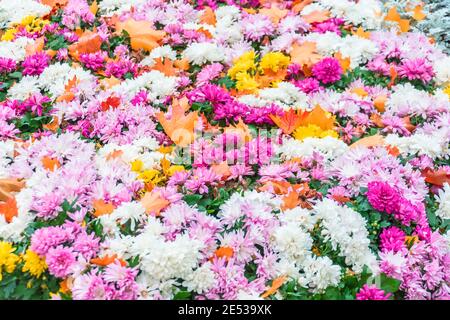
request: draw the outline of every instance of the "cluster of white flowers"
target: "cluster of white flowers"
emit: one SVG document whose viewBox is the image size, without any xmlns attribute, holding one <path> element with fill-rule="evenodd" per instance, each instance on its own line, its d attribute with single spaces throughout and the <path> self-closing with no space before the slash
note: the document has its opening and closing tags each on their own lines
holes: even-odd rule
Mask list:
<svg viewBox="0 0 450 320">
<path fill-rule="evenodd" d="M 345 262 L 352 267 L 354 272 L 358 273 L 362 272 L 364 265 L 368 266 L 373 272 L 377 272 L 378 269 L 376 257 L 369 247 L 370 241 L 368 237 L 368 232 L 366 228 L 366 220 L 358 213 L 350 208 L 341 206 L 335 201 L 326 198 L 315 204 L 313 209 L 318 218 L 322 227 L 322 234 L 326 240 L 329 240 L 334 250 L 339 250 L 341 256 L 345 258 Z"/>
<path fill-rule="evenodd" d="M 123 81 L 119 84 L 114 86 L 110 89 L 113 92 L 124 96 L 128 99 L 130 99 L 142 89 L 147 89 L 148 98 L 153 101 L 160 102 L 166 97 L 175 93 L 176 92 L 178 77 L 169 77 L 158 71 L 154 70 L 143 74 L 133 79 L 128 79 Z"/>
<path fill-rule="evenodd" d="M 322 292 L 327 288 L 331 286 L 335 286 L 339 284 L 341 277 L 341 267 L 337 265 L 333 264 L 332 260 L 326 256 L 322 257 L 315 256 L 311 256 L 307 257 L 303 263 L 303 272 L 298 280 L 299 284 L 310 288 L 312 292 L 318 293 Z"/>
<path fill-rule="evenodd" d="M 443 219 L 450 219 L 450 185 L 447 183 L 445 183 L 443 189 L 440 189 L 438 195 L 435 196 L 436 200 L 439 204 L 439 206 L 435 214 Z"/>
<path fill-rule="evenodd" d="M 26 46 L 33 44 L 35 40 L 25 37 L 19 37 L 13 41 L 0 41 L 0 57 L 5 58 L 13 59 L 17 62 L 23 61 L 26 56 Z"/>
<path fill-rule="evenodd" d="M 208 62 L 217 62 L 224 61 L 225 55 L 222 48 L 215 43 L 207 42 L 200 43 L 192 43 L 184 50 L 183 55 L 190 63 L 197 65 L 202 65 Z"/>
<path fill-rule="evenodd" d="M 164 59 L 167 58 L 172 60 L 176 60 L 177 58 L 177 54 L 169 45 L 165 45 L 163 46 L 157 47 L 152 50 L 148 56 L 141 60 L 139 64 L 142 66 L 152 66 L 156 63 L 155 62 L 154 60 L 160 58 Z"/>
<path fill-rule="evenodd" d="M 133 7 L 135 8 L 140 5 L 145 3 L 147 1 L 145 0 L 101 0 L 98 5 L 100 13 L 105 16 L 111 16 L 115 14 L 120 14 L 123 12 L 129 11 Z"/>
<path fill-rule="evenodd" d="M 449 139 L 450 141 L 450 128 L 443 127 L 430 133 L 421 132 L 421 131 L 415 133 L 410 136 L 400 136 L 396 134 L 389 134 L 385 139 L 387 144 L 397 147 L 402 155 L 426 155 L 434 159 L 448 159 L 450 154 Z"/>
<path fill-rule="evenodd" d="M 392 88 L 393 91 L 386 104 L 386 114 L 394 114 L 398 116 L 415 115 L 419 115 L 426 118 L 428 114 L 433 113 L 446 112 L 449 107 L 448 96 L 440 91 L 438 91 L 433 95 L 425 91 L 416 89 L 409 83 L 399 84 Z"/>
<path fill-rule="evenodd" d="M 283 159 L 290 160 L 294 158 L 311 157 L 315 152 L 320 154 L 324 157 L 326 161 L 331 161 L 345 153 L 350 148 L 342 140 L 328 136 L 323 138 L 306 138 L 302 141 L 295 139 L 284 139 L 282 144 L 276 145 L 275 152 Z"/>
<path fill-rule="evenodd" d="M 49 92 L 54 99 L 65 92 L 65 87 L 69 81 L 76 77 L 79 90 L 79 94 L 89 93 L 92 95 L 90 84 L 95 83 L 96 79 L 90 72 L 81 68 L 72 68 L 68 63 L 56 63 L 49 66 L 38 76 L 25 76 L 8 91 L 8 96 L 13 99 L 23 100 L 27 98 L 31 95 L 40 92 L 41 90 Z M 87 90 L 83 90 L 84 87 Z"/>
<path fill-rule="evenodd" d="M 121 153 L 118 157 L 125 162 L 130 164 L 139 160 L 143 171 L 156 168 L 159 168 L 159 164 L 164 156 L 161 152 L 156 151 L 159 147 L 159 145 L 155 138 L 151 137 L 145 137 L 135 140 L 129 144 L 118 145 L 114 143 L 105 144 L 101 149 L 98 150 L 96 161 L 99 166 L 103 165 L 110 155 L 115 152 Z"/>
<path fill-rule="evenodd" d="M 380 27 L 382 20 L 382 5 L 380 1 L 376 0 L 361 0 L 355 3 L 355 2 L 347 0 L 321 0 L 316 3 L 306 6 L 302 12 L 303 16 L 317 10 L 329 9 L 333 16 L 344 19 L 354 25 L 361 25 L 368 29 L 376 29 Z"/>
<path fill-rule="evenodd" d="M 4 0 L 0 2 L 0 28 L 8 27 L 16 23 L 20 23 L 22 19 L 28 16 L 42 17 L 50 12 L 52 8 L 50 6 L 43 4 L 38 1 L 32 0 Z"/>
</svg>

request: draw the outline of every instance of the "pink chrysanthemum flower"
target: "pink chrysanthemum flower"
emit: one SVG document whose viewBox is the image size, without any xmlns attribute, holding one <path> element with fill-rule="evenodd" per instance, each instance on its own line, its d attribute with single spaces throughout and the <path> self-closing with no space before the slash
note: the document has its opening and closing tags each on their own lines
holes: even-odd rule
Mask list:
<svg viewBox="0 0 450 320">
<path fill-rule="evenodd" d="M 50 60 L 50 56 L 48 55 L 44 52 L 38 52 L 25 58 L 25 59 L 22 64 L 23 70 L 23 75 L 40 75 L 49 64 Z"/>
<path fill-rule="evenodd" d="M 359 300 L 388 300 L 388 299 L 391 295 L 390 293 L 386 294 L 385 293 L 384 291 L 378 288 L 374 285 L 368 286 L 370 285 L 365 284 L 356 295 L 356 299 Z"/>
<path fill-rule="evenodd" d="M 342 68 L 339 63 L 337 59 L 329 57 L 327 57 L 318 62 L 313 66 L 312 70 L 313 76 L 324 84 L 333 83 L 341 79 L 341 76 L 343 72 Z"/>
<path fill-rule="evenodd" d="M 31 238 L 31 242 L 30 249 L 34 252 L 41 256 L 45 256 L 50 249 L 59 245 L 63 243 L 68 240 L 68 234 L 63 228 L 59 227 L 45 227 L 35 231 Z"/>
<path fill-rule="evenodd" d="M 223 69 L 223 65 L 219 63 L 214 63 L 212 64 L 207 66 L 202 69 L 197 75 L 196 84 L 200 86 L 201 85 L 203 85 L 219 76 Z"/>
<path fill-rule="evenodd" d="M 242 18 L 241 25 L 243 29 L 243 32 L 246 38 L 252 41 L 257 41 L 262 39 L 265 35 L 270 35 L 274 32 L 275 28 L 272 22 L 269 17 L 261 14 L 253 14 L 251 15 L 247 15 Z"/>
<path fill-rule="evenodd" d="M 418 59 L 405 60 L 398 68 L 398 73 L 400 77 L 405 78 L 409 80 L 420 80 L 426 83 L 427 82 L 431 81 L 434 75 L 433 67 L 423 58 L 416 58 Z"/>
<path fill-rule="evenodd" d="M 106 56 L 106 53 L 99 51 L 100 52 L 92 53 L 85 53 L 80 55 L 80 59 L 79 59 L 85 66 L 87 68 L 91 69 L 95 71 L 103 67 L 104 60 Z"/>
<path fill-rule="evenodd" d="M 47 262 L 49 272 L 53 275 L 60 278 L 64 278 L 71 273 L 71 268 L 76 262 L 76 258 L 74 253 L 72 249 L 70 248 L 60 246 L 56 248 L 51 248 L 48 252 L 46 256 L 46 264 Z"/>
</svg>

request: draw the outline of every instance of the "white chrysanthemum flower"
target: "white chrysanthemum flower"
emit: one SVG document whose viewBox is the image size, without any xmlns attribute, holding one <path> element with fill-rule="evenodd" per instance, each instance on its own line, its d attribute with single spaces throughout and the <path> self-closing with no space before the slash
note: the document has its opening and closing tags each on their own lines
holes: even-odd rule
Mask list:
<svg viewBox="0 0 450 320">
<path fill-rule="evenodd" d="M 334 249 L 339 249 L 340 255 L 344 257 L 347 264 L 352 266 L 353 271 L 360 273 L 365 265 L 374 272 L 378 272 L 378 265 L 375 256 L 369 248 L 370 241 L 368 237 L 368 232 L 366 228 L 366 220 L 357 212 L 347 207 L 341 206 L 331 199 L 325 198 L 314 205 L 313 210 L 321 221 L 322 231 L 325 241 L 329 241 Z"/>
<path fill-rule="evenodd" d="M 323 257 L 310 256 L 302 263 L 304 282 L 311 288 L 313 292 L 319 293 L 324 291 L 328 287 L 336 286 L 339 284 L 341 276 L 341 267 L 338 265 L 334 265 L 331 259 L 325 256 Z"/>
<path fill-rule="evenodd" d="M 25 100 L 34 94 L 40 93 L 39 84 L 39 80 L 37 76 L 25 76 L 18 82 L 13 85 L 8 91 L 8 97 L 12 99 L 21 100 Z"/>
<path fill-rule="evenodd" d="M 433 65 L 433 69 L 435 73 L 435 79 L 438 85 L 450 84 L 450 56 L 447 56 L 442 58 L 436 59 L 436 60 Z"/>
<path fill-rule="evenodd" d="M 219 62 L 224 60 L 225 56 L 222 49 L 215 43 L 204 42 L 202 43 L 192 43 L 184 50 L 183 55 L 190 62 L 197 65 L 202 65 L 208 62 Z"/>
<path fill-rule="evenodd" d="M 110 16 L 116 14 L 120 15 L 122 13 L 128 11 L 130 11 L 132 7 L 137 8 L 146 2 L 146 0 L 103 0 L 98 4 L 99 8 L 99 12 L 104 16 Z"/>
<path fill-rule="evenodd" d="M 215 274 L 211 269 L 211 263 L 207 262 L 198 268 L 187 275 L 184 279 L 183 284 L 187 289 L 188 291 L 192 291 L 200 294 L 209 290 L 216 286 L 217 282 Z"/>
<path fill-rule="evenodd" d="M 435 196 L 437 203 L 439 203 L 439 206 L 436 212 L 436 215 L 443 219 L 450 219 L 450 185 L 447 183 L 445 183 L 442 189 L 439 190 L 438 195 Z"/>
<path fill-rule="evenodd" d="M 26 56 L 26 46 L 35 42 L 35 40 L 25 37 L 20 37 L 12 41 L 0 41 L 0 57 L 5 58 L 9 58 L 19 62 L 24 60 Z"/>
<path fill-rule="evenodd" d="M 279 253 L 279 254 L 287 257 L 291 260 L 301 263 L 310 253 L 311 248 L 313 244 L 313 241 L 310 235 L 306 232 L 296 223 L 287 223 L 275 229 L 272 234 L 272 242 L 274 247 Z"/>
</svg>

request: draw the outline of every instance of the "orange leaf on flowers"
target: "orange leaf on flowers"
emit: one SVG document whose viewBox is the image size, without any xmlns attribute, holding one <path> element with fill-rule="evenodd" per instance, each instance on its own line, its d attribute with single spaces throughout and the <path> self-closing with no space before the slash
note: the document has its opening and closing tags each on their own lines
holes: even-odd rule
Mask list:
<svg viewBox="0 0 450 320">
<path fill-rule="evenodd" d="M 410 121 L 410 117 L 408 116 L 404 117 L 403 116 L 402 120 L 404 124 L 406 129 L 410 132 L 413 132 L 415 130 L 416 126 L 413 125 Z"/>
<path fill-rule="evenodd" d="M 274 115 L 269 115 L 272 121 L 286 134 L 290 134 L 302 124 L 302 122 L 309 113 L 310 112 L 300 110 L 296 110 L 290 109 L 288 112 L 284 112 L 282 116 Z"/>
<path fill-rule="evenodd" d="M 89 7 L 90 12 L 95 16 L 98 10 L 98 4 L 96 0 L 94 0 L 90 6 Z"/>
<path fill-rule="evenodd" d="M 111 214 L 114 211 L 115 207 L 112 203 L 108 203 L 106 202 L 102 199 L 97 199 L 93 201 L 93 206 L 94 210 L 93 214 L 95 217 L 99 217 L 103 215 Z"/>
<path fill-rule="evenodd" d="M 63 101 L 68 102 L 72 101 L 75 97 L 74 93 L 72 91 L 73 87 L 74 89 L 78 83 L 77 77 L 75 76 L 70 80 L 69 80 L 67 84 L 65 86 L 65 90 L 63 94 L 59 96 L 56 100 L 57 102 L 61 102 Z"/>
<path fill-rule="evenodd" d="M 179 59 L 174 61 L 174 65 L 175 67 L 180 69 L 184 71 L 187 71 L 190 67 L 189 60 L 188 60 L 184 58 L 183 59 Z"/>
<path fill-rule="evenodd" d="M 282 19 L 288 14 L 289 10 L 285 9 L 280 9 L 276 4 L 272 3 L 270 8 L 263 8 L 259 10 L 259 13 L 264 15 L 268 17 L 272 20 L 273 23 L 278 24 L 281 19 Z"/>
<path fill-rule="evenodd" d="M 225 257 L 227 261 L 234 255 L 234 252 L 233 248 L 226 246 L 222 246 L 217 249 L 214 254 L 217 258 L 223 258 Z"/>
<path fill-rule="evenodd" d="M 303 16 L 302 17 L 305 22 L 309 23 L 322 22 L 328 20 L 330 17 L 330 12 L 326 10 L 324 11 L 322 11 L 316 10 L 307 15 Z"/>
<path fill-rule="evenodd" d="M 144 196 L 140 201 L 141 203 L 144 207 L 147 214 L 153 214 L 157 216 L 160 215 L 160 211 L 167 207 L 170 203 L 168 200 L 161 196 L 160 192 L 147 192 Z"/>
<path fill-rule="evenodd" d="M 290 189 L 291 185 L 289 182 L 285 181 L 278 181 L 272 180 L 274 181 L 268 181 L 262 186 L 257 189 L 260 191 L 266 192 L 265 191 L 277 194 L 287 194 Z"/>
<path fill-rule="evenodd" d="M 240 119 L 238 123 L 234 125 L 230 125 L 230 126 L 224 128 L 224 133 L 229 134 L 233 134 L 237 135 L 241 138 L 241 142 L 248 142 L 251 140 L 252 136 L 249 127 Z"/>
<path fill-rule="evenodd" d="M 21 180 L 17 179 L 0 179 L 0 201 L 6 201 L 12 198 L 13 198 L 13 192 L 18 192 L 25 186 L 25 182 Z"/>
<path fill-rule="evenodd" d="M 67 4 L 68 0 L 41 0 L 40 2 L 45 5 L 49 6 L 53 8 L 58 7 L 63 7 Z"/>
<path fill-rule="evenodd" d="M 164 59 L 164 62 L 162 62 L 162 58 L 158 58 L 154 60 L 156 62 L 152 67 L 153 70 L 155 70 L 159 71 L 167 76 L 175 76 L 177 72 L 177 70 L 174 66 L 173 61 L 167 58 Z"/>
<path fill-rule="evenodd" d="M 217 174 L 223 177 L 221 178 L 224 179 L 228 178 L 231 174 L 230 168 L 226 161 L 224 161 L 218 164 L 213 164 L 211 165 L 211 169 Z"/>
<path fill-rule="evenodd" d="M 281 207 L 282 210 L 292 209 L 298 206 L 302 203 L 302 201 L 299 197 L 298 193 L 294 191 L 290 191 L 287 195 L 283 197 L 283 203 Z"/>
<path fill-rule="evenodd" d="M 129 19 L 124 22 L 120 22 L 116 23 L 116 30 L 120 33 L 123 29 L 128 33 L 130 37 L 131 45 L 132 49 L 136 50 L 143 49 L 149 51 L 155 48 L 160 46 L 160 43 L 166 33 L 163 31 L 153 29 L 153 25 L 148 21 L 138 21 L 133 19 Z"/>
<path fill-rule="evenodd" d="M 301 12 L 304 8 L 305 7 L 315 1 L 313 0 L 295 0 L 293 3 L 292 7 L 292 11 L 295 13 L 297 13 Z"/>
<path fill-rule="evenodd" d="M 450 173 L 448 173 L 443 169 L 436 170 L 432 170 L 428 168 L 422 171 L 422 175 L 425 179 L 425 181 L 431 184 L 436 185 L 442 187 L 445 183 L 449 183 L 450 185 Z"/>
<path fill-rule="evenodd" d="M 106 255 L 101 258 L 97 257 L 90 260 L 91 263 L 102 267 L 106 267 L 108 265 L 114 263 L 117 259 L 123 267 L 127 265 L 127 263 L 121 259 L 118 259 L 117 253 L 113 255 Z"/>
<path fill-rule="evenodd" d="M 68 49 L 71 56 L 78 60 L 80 54 L 85 53 L 95 53 L 101 49 L 102 40 L 99 34 L 95 32 L 87 30 L 82 33 L 79 38 L 78 41 L 70 45 Z"/>
<path fill-rule="evenodd" d="M 3 215 L 5 218 L 5 222 L 10 223 L 14 217 L 18 216 L 18 211 L 16 199 L 13 197 L 8 199 L 4 202 L 0 203 L 0 215 Z"/>
<path fill-rule="evenodd" d="M 423 7 L 422 5 L 418 5 L 414 8 L 413 13 L 413 18 L 418 21 L 424 20 L 426 18 L 426 14 L 422 13 L 424 12 L 422 11 Z"/>
<path fill-rule="evenodd" d="M 185 115 L 185 111 L 183 107 L 177 104 L 173 104 L 170 119 L 167 119 L 167 113 L 160 112 L 156 114 L 156 117 L 163 127 L 165 132 L 175 144 L 183 147 L 189 145 L 194 139 L 194 131 L 195 123 L 198 118 L 198 112 L 191 112 Z"/>
<path fill-rule="evenodd" d="M 353 32 L 352 31 L 353 35 L 359 36 L 358 37 L 366 39 L 370 39 L 370 37 L 371 33 L 367 31 L 367 33 L 361 26 L 355 31 L 357 32 Z"/>
<path fill-rule="evenodd" d="M 351 89 L 351 91 L 350 92 L 357 95 L 361 97 L 366 97 L 368 94 L 366 90 L 362 87 L 358 87 Z"/>
<path fill-rule="evenodd" d="M 367 148 L 379 146 L 383 146 L 385 143 L 383 136 L 377 134 L 375 135 L 369 136 L 361 139 L 357 141 L 350 145 L 350 148 L 354 148 L 362 146 Z"/>
<path fill-rule="evenodd" d="M 351 68 L 350 69 L 351 62 L 351 58 L 349 57 L 343 58 L 342 54 L 339 52 L 338 52 L 334 54 L 334 59 L 335 57 L 338 61 L 343 71 L 343 73 L 346 73 L 348 69 L 349 71 Z"/>
<path fill-rule="evenodd" d="M 214 26 L 216 25 L 216 18 L 215 13 L 209 6 L 205 6 L 202 14 L 200 18 L 200 23 L 206 24 Z"/>
<path fill-rule="evenodd" d="M 408 19 L 401 19 L 401 17 L 397 10 L 398 9 L 394 6 L 395 7 L 390 8 L 387 14 L 384 19 L 386 21 L 396 22 L 397 23 L 399 27 L 401 32 L 407 32 L 409 29 L 410 28 L 409 21 Z"/>
<path fill-rule="evenodd" d="M 41 162 L 44 168 L 50 171 L 54 171 L 56 167 L 57 168 L 60 168 L 61 166 L 61 165 L 58 159 L 52 157 L 46 156 L 44 156 L 41 160 Z"/>
<path fill-rule="evenodd" d="M 310 125 L 316 125 L 322 129 L 323 130 L 330 130 L 334 128 L 335 117 L 331 113 L 327 112 L 319 106 L 317 106 L 311 111 L 310 111 L 303 121 L 302 125 L 305 126 L 312 124 Z"/>
<path fill-rule="evenodd" d="M 310 66 L 310 65 L 314 64 L 322 59 L 322 56 L 316 52 L 316 42 L 305 41 L 300 46 L 297 42 L 292 45 L 292 49 L 290 53 L 292 63 L 296 63 L 301 66 L 306 65 Z"/>
<path fill-rule="evenodd" d="M 332 195 L 333 200 L 334 200 L 338 202 L 343 203 L 350 202 L 351 200 L 350 198 L 340 195 Z"/>
<path fill-rule="evenodd" d="M 389 154 L 395 157 L 398 157 L 396 156 L 400 155 L 400 150 L 395 146 L 388 145 L 385 147 Z"/>
<path fill-rule="evenodd" d="M 112 95 L 105 100 L 106 101 L 101 102 L 101 109 L 102 111 L 106 111 L 110 109 L 110 108 L 115 109 L 120 105 L 121 100 L 119 97 Z"/>
<path fill-rule="evenodd" d="M 386 126 L 383 123 L 383 122 L 380 115 L 375 113 L 373 113 L 370 117 L 370 119 L 376 126 L 380 128 L 384 128 Z"/>
<path fill-rule="evenodd" d="M 118 158 L 122 156 L 123 155 L 123 151 L 121 150 L 115 150 L 113 151 L 108 154 L 107 153 L 106 160 L 108 160 L 109 162 L 109 160 Z"/>
<path fill-rule="evenodd" d="M 113 76 L 109 78 L 105 78 L 101 80 L 100 79 L 100 83 L 104 89 L 108 89 L 112 87 L 121 83 L 121 81 Z"/>
<path fill-rule="evenodd" d="M 387 87 L 390 88 L 395 84 L 395 81 L 398 75 L 398 74 L 395 67 L 391 65 L 390 68 L 390 75 L 391 79 Z"/>
<path fill-rule="evenodd" d="M 283 284 L 287 279 L 287 276 L 280 276 L 273 280 L 272 283 L 271 287 L 265 292 L 261 295 L 262 298 L 266 298 L 273 294 L 277 292 L 277 291 Z"/>
<path fill-rule="evenodd" d="M 43 125 L 43 128 L 50 131 L 55 132 L 59 127 L 59 120 L 57 116 L 53 116 L 52 119 L 52 120 L 49 124 Z"/>
<path fill-rule="evenodd" d="M 43 50 L 44 48 L 44 37 L 40 37 L 33 42 L 35 43 L 31 43 L 27 45 L 26 45 L 25 49 L 26 55 L 27 57 L 34 54 L 39 52 Z"/>
</svg>

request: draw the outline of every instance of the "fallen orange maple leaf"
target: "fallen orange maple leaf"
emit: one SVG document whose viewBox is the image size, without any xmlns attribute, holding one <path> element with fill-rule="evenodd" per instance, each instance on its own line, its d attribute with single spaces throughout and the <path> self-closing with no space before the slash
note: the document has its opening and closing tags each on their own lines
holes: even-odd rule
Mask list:
<svg viewBox="0 0 450 320">
<path fill-rule="evenodd" d="M 292 49 L 290 53 L 291 58 L 291 62 L 299 64 L 300 66 L 307 65 L 309 66 L 314 64 L 322 59 L 322 56 L 316 52 L 316 42 L 306 41 L 300 45 L 297 43 L 292 44 Z"/>
<path fill-rule="evenodd" d="M 271 295 L 275 293 L 283 284 L 287 279 L 287 276 L 282 276 L 275 278 L 272 282 L 272 284 L 270 288 L 260 296 L 263 298 L 266 298 Z"/>
<path fill-rule="evenodd" d="M 297 110 L 290 109 L 288 112 L 284 112 L 282 116 L 274 115 L 269 115 L 270 119 L 286 134 L 290 134 L 296 129 L 300 126 L 309 113 L 308 111 Z"/>
<path fill-rule="evenodd" d="M 160 42 L 164 37 L 166 33 L 163 31 L 153 29 L 153 26 L 151 22 L 143 20 L 139 21 L 133 19 L 129 19 L 124 22 L 116 22 L 116 30 L 120 33 L 123 29 L 129 34 L 130 38 L 130 43 L 133 50 L 137 50 L 142 49 L 149 51 L 155 48 L 160 46 Z"/>
</svg>

